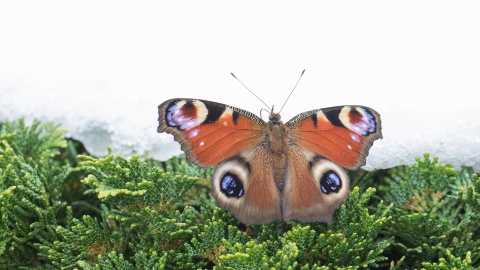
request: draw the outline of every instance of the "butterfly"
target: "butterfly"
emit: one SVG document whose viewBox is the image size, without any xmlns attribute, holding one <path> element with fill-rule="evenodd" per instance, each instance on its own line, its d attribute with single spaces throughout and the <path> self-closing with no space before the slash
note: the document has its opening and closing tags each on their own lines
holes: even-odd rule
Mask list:
<svg viewBox="0 0 480 270">
<path fill-rule="evenodd" d="M 251 112 L 221 103 L 198 99 L 177 98 L 165 101 L 158 106 L 159 120 L 158 133 L 166 132 L 173 135 L 175 140 L 180 143 L 188 161 L 200 167 L 208 167 L 217 164 L 211 180 L 212 194 L 220 207 L 226 209 L 244 224 L 267 224 L 275 220 L 298 220 L 302 222 L 332 222 L 334 212 L 345 202 L 349 193 L 349 178 L 342 167 L 355 170 L 364 165 L 370 148 L 376 139 L 382 138 L 380 115 L 373 109 L 363 106 L 341 106 L 312 110 L 299 114 L 284 124 L 281 120 L 280 114 L 271 111 L 268 123 Z"/>
</svg>

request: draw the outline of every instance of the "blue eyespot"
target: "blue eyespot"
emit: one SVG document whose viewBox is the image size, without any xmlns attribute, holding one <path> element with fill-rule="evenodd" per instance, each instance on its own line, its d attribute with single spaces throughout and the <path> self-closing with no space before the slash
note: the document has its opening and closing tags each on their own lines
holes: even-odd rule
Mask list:
<svg viewBox="0 0 480 270">
<path fill-rule="evenodd" d="M 244 190 L 243 185 L 238 176 L 229 172 L 227 172 L 223 177 L 221 180 L 220 185 L 221 192 L 227 196 L 228 197 L 236 197 L 240 198 L 244 194 Z"/>
<path fill-rule="evenodd" d="M 322 191 L 326 194 L 328 194 L 332 192 L 338 193 L 342 187 L 342 182 L 340 176 L 332 170 L 330 170 L 323 174 L 322 178 L 320 180 L 320 184 Z"/>
</svg>

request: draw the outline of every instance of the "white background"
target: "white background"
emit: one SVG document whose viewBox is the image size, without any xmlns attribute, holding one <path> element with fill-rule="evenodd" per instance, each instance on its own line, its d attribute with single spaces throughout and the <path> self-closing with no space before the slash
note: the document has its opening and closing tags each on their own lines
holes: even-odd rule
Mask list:
<svg viewBox="0 0 480 270">
<path fill-rule="evenodd" d="M 282 113 L 284 121 L 306 110 L 339 105 L 358 104 L 370 106 L 382 114 L 384 140 L 376 141 L 367 160 L 366 169 L 383 168 L 415 162 L 414 158 L 426 152 L 439 157 L 442 163 L 480 167 L 480 4 L 474 1 L 328 1 L 186 1 L 138 2 L 71 1 L 4 2 L 0 3 L 0 120 L 24 117 L 30 121 L 34 118 L 61 123 L 68 136 L 81 140 L 93 154 L 104 155 L 109 144 L 115 153 L 127 156 L 134 154 L 164 159 L 180 152 L 170 135 L 156 133 L 158 104 L 171 97 L 194 97 L 225 103 L 257 113 L 265 106 L 230 76 L 231 71 L 269 105 L 282 105 L 303 69 L 307 71 Z"/>
</svg>

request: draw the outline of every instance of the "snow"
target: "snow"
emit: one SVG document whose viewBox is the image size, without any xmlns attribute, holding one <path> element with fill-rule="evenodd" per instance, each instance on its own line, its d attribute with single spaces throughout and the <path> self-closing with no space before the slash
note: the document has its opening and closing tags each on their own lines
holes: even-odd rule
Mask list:
<svg viewBox="0 0 480 270">
<path fill-rule="evenodd" d="M 304 68 L 305 74 L 282 112 L 283 121 L 307 110 L 338 105 L 359 104 L 374 108 L 381 113 L 384 139 L 374 142 L 365 169 L 385 168 L 412 163 L 426 152 L 458 168 L 463 164 L 480 170 L 480 105 L 480 27 L 479 4 L 472 2 L 415 1 L 321 2 L 243 1 L 239 3 L 221 1 L 139 2 L 135 3 L 84 1 L 78 3 L 61 1 L 15 2 L 0 3 L 0 120 L 23 118 L 58 122 L 68 131 L 67 136 L 80 140 L 93 155 L 105 155 L 107 146 L 111 146 L 115 154 L 124 156 L 139 155 L 163 160 L 180 153 L 180 148 L 170 135 L 157 133 L 157 106 L 166 99 L 177 97 L 200 98 L 229 104 L 258 114 L 265 106 L 230 76 L 231 71 L 268 104 L 280 108 Z"/>
</svg>

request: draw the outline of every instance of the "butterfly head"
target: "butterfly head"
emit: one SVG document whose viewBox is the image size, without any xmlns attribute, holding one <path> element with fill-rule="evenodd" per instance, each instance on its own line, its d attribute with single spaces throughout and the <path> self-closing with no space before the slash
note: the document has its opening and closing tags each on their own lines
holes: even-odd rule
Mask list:
<svg viewBox="0 0 480 270">
<path fill-rule="evenodd" d="M 278 125 L 282 123 L 280 113 L 275 113 L 274 111 L 274 107 L 273 105 L 271 111 L 270 109 L 269 122 L 270 122 L 275 125 Z"/>
<path fill-rule="evenodd" d="M 272 110 L 269 116 L 269 120 L 272 124 L 277 125 L 281 123 L 282 123 L 280 114 L 278 113 L 274 113 L 273 110 Z"/>
</svg>

